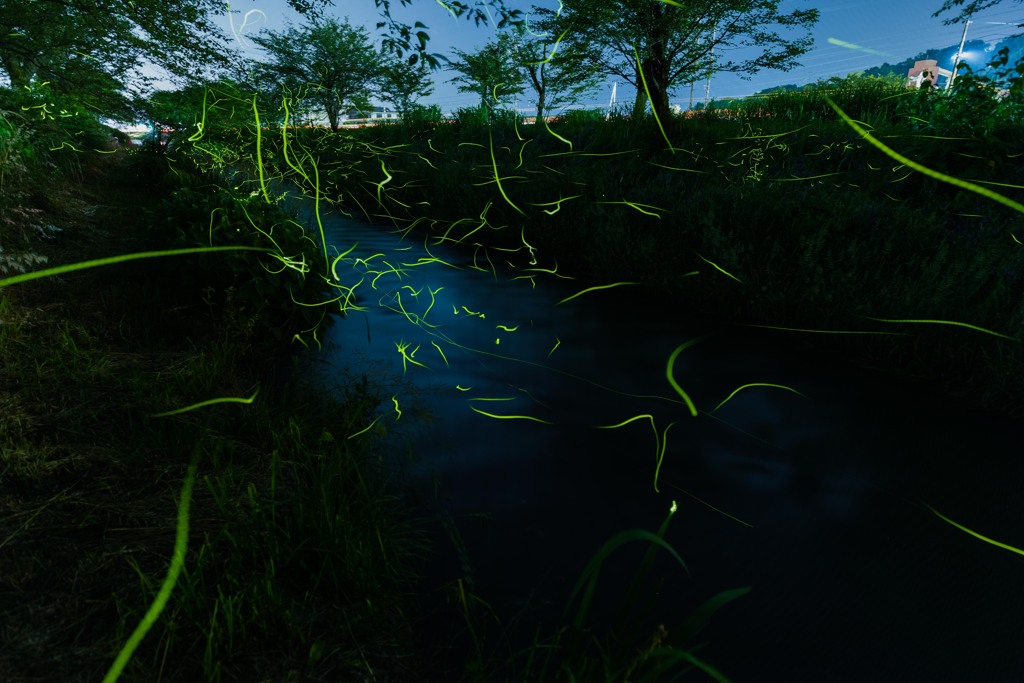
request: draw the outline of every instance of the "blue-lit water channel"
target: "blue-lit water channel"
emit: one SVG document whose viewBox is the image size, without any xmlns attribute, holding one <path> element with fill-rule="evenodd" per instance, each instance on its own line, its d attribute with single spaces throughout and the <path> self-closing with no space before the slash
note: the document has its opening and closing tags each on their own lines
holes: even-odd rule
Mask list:
<svg viewBox="0 0 1024 683">
<path fill-rule="evenodd" d="M 696 606 L 724 589 L 751 586 L 753 591 L 723 608 L 694 642 L 707 643 L 698 653 L 735 681 L 1024 681 L 1024 558 L 980 541 L 938 519 L 926 505 L 989 537 L 1024 547 L 1024 426 L 980 414 L 867 368 L 816 355 L 785 334 L 708 327 L 648 290 L 627 286 L 594 291 L 558 304 L 587 286 L 540 272 L 503 270 L 494 251 L 495 274 L 481 253 L 461 251 L 411 241 L 329 212 L 324 218 L 329 243 L 342 252 L 362 311 L 353 313 L 326 332 L 318 364 L 324 381 L 340 387 L 365 373 L 385 398 L 378 412 L 395 466 L 413 481 L 438 530 L 438 555 L 428 561 L 429 581 L 438 588 L 461 577 L 507 621 L 530 601 L 540 615 L 558 616 L 587 561 L 608 537 L 630 528 L 658 529 L 673 500 L 679 504 L 666 536 L 685 561 L 690 573 L 668 562 L 658 566 L 663 578 L 652 623 L 670 628 Z M 645 547 L 632 543 L 601 577 L 598 596 L 618 597 Z M 696 418 L 666 378 L 666 364 L 677 346 L 705 335 L 677 355 L 672 375 L 698 408 Z M 737 387 L 755 382 L 785 386 L 750 386 L 715 410 Z M 656 462 L 661 442 L 666 446 L 655 493 Z M 533 623 L 521 630 L 528 644 Z"/>
</svg>

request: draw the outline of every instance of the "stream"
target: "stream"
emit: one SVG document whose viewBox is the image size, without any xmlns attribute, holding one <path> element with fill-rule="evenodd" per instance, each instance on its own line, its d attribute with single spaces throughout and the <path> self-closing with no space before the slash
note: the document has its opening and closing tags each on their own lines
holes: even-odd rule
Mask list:
<svg viewBox="0 0 1024 683">
<path fill-rule="evenodd" d="M 497 256 L 431 246 L 328 212 L 323 217 L 328 243 L 347 255 L 337 268 L 343 282 L 351 279 L 360 307 L 323 334 L 318 366 L 323 382 L 339 386 L 364 373 L 385 399 L 377 414 L 396 464 L 445 523 L 428 579 L 439 586 L 460 578 L 507 623 L 528 602 L 555 625 L 589 558 L 613 535 L 631 528 L 656 531 L 676 502 L 666 536 L 687 567 L 660 557 L 655 574 L 663 578 L 650 624 L 669 628 L 719 591 L 749 586 L 752 591 L 723 607 L 694 639 L 699 656 L 734 681 L 1024 681 L 1024 557 L 980 540 L 940 519 L 928 507 L 989 538 L 1024 548 L 1022 426 L 965 408 L 874 371 L 814 353 L 786 333 L 708 327 L 634 284 L 593 290 L 564 302 L 587 286 L 546 273 L 503 270 Z M 647 545 L 629 542 L 612 556 L 597 585 L 595 619 L 622 594 Z M 671 375 L 698 410 L 696 417 L 665 375 L 670 357 L 679 346 L 695 340 L 676 355 Z M 528 646 L 537 619 L 527 616 L 522 635 Z"/>
</svg>

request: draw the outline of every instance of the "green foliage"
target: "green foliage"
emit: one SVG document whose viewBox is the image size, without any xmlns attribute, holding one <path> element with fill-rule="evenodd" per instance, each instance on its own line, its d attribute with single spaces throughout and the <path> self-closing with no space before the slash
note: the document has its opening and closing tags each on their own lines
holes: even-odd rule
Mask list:
<svg viewBox="0 0 1024 683">
<path fill-rule="evenodd" d="M 457 85 L 459 92 L 474 93 L 480 97 L 480 107 L 488 112 L 507 105 L 510 97 L 523 93 L 523 76 L 516 58 L 516 39 L 511 33 L 503 32 L 474 53 L 467 53 L 458 49 L 453 50 L 459 59 L 451 62 L 448 69 L 459 73 L 449 81 Z"/>
<path fill-rule="evenodd" d="M 417 98 L 429 96 L 433 91 L 433 86 L 430 79 L 431 74 L 425 63 L 411 64 L 404 60 L 394 58 L 385 60 L 378 78 L 378 88 L 384 101 L 392 103 L 403 118 L 415 107 Z"/>
<path fill-rule="evenodd" d="M 1024 81 L 1020 78 L 1024 70 L 1024 61 L 1015 67 L 992 73 L 977 73 L 966 65 L 961 65 L 961 71 L 949 92 L 930 89 L 922 90 L 910 111 L 917 118 L 926 121 L 931 130 L 949 135 L 962 135 L 1003 138 L 1008 142 L 1018 139 L 1021 124 L 1024 120 Z M 1003 51 L 993 64 L 1006 66 L 1007 52 Z M 921 116 L 920 109 L 928 114 Z"/>
<path fill-rule="evenodd" d="M 432 69 L 439 68 L 444 58 L 440 55 L 428 53 L 426 49 L 429 38 L 426 25 L 417 20 L 412 27 L 393 18 L 391 10 L 393 0 L 373 0 L 382 13 L 382 21 L 377 24 L 377 28 L 387 28 L 388 34 L 382 42 L 382 50 L 387 53 L 394 53 L 399 59 L 409 52 L 408 64 L 414 65 L 421 60 Z M 494 24 L 497 30 L 522 23 L 522 10 L 509 8 L 503 0 L 471 0 L 467 3 L 460 0 L 451 0 L 443 3 L 438 2 L 437 6 L 454 18 L 463 17 L 474 22 L 475 26 Z M 401 7 L 412 5 L 415 0 L 398 0 Z M 412 45 L 414 36 L 416 45 Z"/>
<path fill-rule="evenodd" d="M 464 107 L 458 108 L 454 114 L 456 122 L 463 128 L 468 128 L 485 126 L 490 122 L 491 110 L 482 104 L 475 107 Z"/>
<path fill-rule="evenodd" d="M 455 124 L 436 128 L 428 140 L 413 141 L 383 127 L 356 136 L 378 152 L 373 159 L 361 159 L 332 145 L 322 151 L 324 163 L 349 169 L 344 189 L 373 220 L 379 215 L 402 226 L 431 226 L 431 238 L 500 250 L 502 261 L 524 266 L 537 257 L 579 276 L 643 282 L 689 301 L 696 314 L 729 323 L 741 321 L 816 329 L 860 329 L 870 312 L 914 311 L 922 316 L 964 320 L 1017 337 L 1024 337 L 1019 239 L 1018 218 L 1000 207 L 986 208 L 928 177 L 878 157 L 878 152 L 822 107 L 825 94 L 840 99 L 879 136 L 917 162 L 955 176 L 1016 186 L 1024 182 L 1012 151 L 1024 144 L 1019 126 L 995 124 L 990 134 L 957 138 L 938 124 L 942 99 L 918 101 L 922 94 L 889 80 L 852 78 L 820 83 L 803 93 L 786 93 L 733 104 L 733 109 L 674 119 L 666 129 L 675 151 L 670 151 L 653 119 L 640 122 L 620 119 L 580 121 L 571 116 L 546 128 L 515 123 L 484 125 L 483 111 L 463 110 Z M 955 357 L 964 342 L 951 333 L 926 351 L 914 350 L 905 337 L 828 341 L 847 350 L 858 344 L 926 375 L 929 366 L 944 368 L 944 381 L 963 381 L 972 375 L 1015 395 L 1014 405 L 1024 405 L 1024 394 L 1004 379 L 1024 372 L 1024 356 L 1013 348 L 969 359 Z M 378 193 L 374 184 L 353 188 L 351 178 L 379 179 L 381 161 L 403 184 Z M 970 250 L 950 245 L 969 238 Z M 979 398 L 998 410 L 999 400 Z M 725 277 L 710 261 L 737 278 Z"/>
<path fill-rule="evenodd" d="M 558 118 L 558 124 L 575 128 L 589 125 L 593 125 L 606 119 L 606 115 L 601 109 L 573 109 L 564 112 Z"/>
<path fill-rule="evenodd" d="M 197 83 L 172 91 L 158 91 L 150 95 L 142 107 L 148 119 L 156 125 L 170 127 L 181 136 L 188 137 L 200 132 L 213 138 L 223 139 L 228 131 L 250 125 L 252 121 L 252 99 L 255 94 L 238 84 L 226 79 L 207 84 Z"/>
<path fill-rule="evenodd" d="M 564 3 L 559 21 L 567 30 L 564 40 L 601 73 L 623 78 L 637 89 L 637 98 L 633 111 L 635 118 L 642 116 L 648 91 L 654 112 L 663 122 L 669 119 L 668 93 L 674 87 L 700 79 L 710 72 L 732 72 L 748 77 L 764 68 L 789 70 L 798 66 L 797 59 L 811 48 L 812 37 L 784 38 L 771 28 L 810 30 L 818 18 L 817 9 L 795 10 L 787 15 L 779 12 L 779 0 L 758 0 L 738 3 L 731 0 L 716 0 L 706 3 L 667 3 L 660 0 L 569 0 Z M 735 62 L 731 55 L 740 54 L 739 48 L 754 48 L 741 53 L 750 56 Z"/>
<path fill-rule="evenodd" d="M 320 260 L 320 248 L 292 217 L 254 191 L 248 195 L 240 195 L 214 182 L 202 183 L 202 177 L 194 177 L 189 185 L 177 189 L 161 208 L 166 225 L 177 232 L 176 246 L 186 247 L 203 246 L 248 246 L 264 248 L 272 252 L 267 255 L 244 251 L 200 255 L 187 266 L 166 264 L 154 265 L 155 269 L 174 268 L 180 288 L 202 294 L 208 306 L 225 310 L 245 321 L 250 330 L 255 321 L 260 321 L 265 334 L 277 334 L 279 341 L 288 342 L 296 329 L 311 330 L 321 323 L 329 324 L 334 318 L 326 317 L 323 302 L 326 297 L 322 279 L 309 273 L 311 262 Z"/>
<path fill-rule="evenodd" d="M 277 77 L 297 102 L 309 101 L 326 115 L 331 129 L 336 131 L 340 123 L 340 116 L 347 108 L 365 106 L 369 94 L 378 78 L 381 67 L 381 58 L 371 45 L 368 32 L 364 28 L 352 26 L 348 21 L 320 17 L 302 27 L 289 26 L 280 32 L 266 30 L 253 39 L 274 60 L 264 67 Z"/>
<path fill-rule="evenodd" d="M 431 131 L 444 120 L 444 115 L 439 105 L 434 105 L 426 106 L 417 104 L 411 106 L 404 114 L 401 121 L 401 126 L 413 134 L 426 133 Z"/>
<path fill-rule="evenodd" d="M 62 229 L 43 218 L 43 208 L 55 200 L 46 194 L 52 184 L 71 181 L 80 176 L 84 165 L 92 163 L 97 152 L 109 152 L 113 144 L 112 130 L 100 124 L 91 112 L 84 110 L 77 99 L 63 96 L 47 84 L 17 90 L 0 88 L 0 274 L 10 275 L 26 272 L 48 261 L 36 246 L 53 238 Z"/>
<path fill-rule="evenodd" d="M 50 4 L 4 0 L 0 4 L 0 61 L 15 89 L 34 83 L 50 82 L 61 92 L 78 98 L 112 114 L 107 105 L 131 83 L 139 83 L 138 74 L 144 62 L 158 64 L 177 76 L 191 76 L 202 69 L 225 62 L 226 43 L 213 17 L 226 11 L 224 3 L 213 0 L 188 0 L 172 3 L 144 0 L 127 3 L 110 0 L 70 0 L 55 7 Z"/>
<path fill-rule="evenodd" d="M 541 8 L 534 8 L 534 20 L 529 31 L 523 26 L 514 28 L 511 33 L 515 39 L 516 59 L 528 83 L 536 95 L 537 119 L 543 118 L 549 111 L 579 102 L 597 86 L 598 75 L 595 66 L 587 62 L 585 53 L 579 51 L 573 43 L 562 40 L 568 31 L 562 24 L 554 11 Z"/>
<path fill-rule="evenodd" d="M 857 74 L 851 74 L 844 77 L 833 77 L 821 80 L 795 91 L 787 90 L 728 102 L 720 101 L 709 105 L 709 109 L 726 108 L 750 117 L 772 117 L 795 122 L 820 121 L 835 121 L 839 118 L 824 98 L 830 98 L 845 111 L 855 118 L 873 125 L 892 124 L 906 119 L 907 103 L 914 99 L 915 93 L 905 87 L 905 78 L 864 76 Z"/>
</svg>

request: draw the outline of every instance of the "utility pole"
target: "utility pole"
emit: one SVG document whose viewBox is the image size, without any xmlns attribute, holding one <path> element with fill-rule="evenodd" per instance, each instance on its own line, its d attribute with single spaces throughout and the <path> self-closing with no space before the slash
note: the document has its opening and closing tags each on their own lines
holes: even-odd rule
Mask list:
<svg viewBox="0 0 1024 683">
<path fill-rule="evenodd" d="M 711 68 L 711 64 L 713 64 L 714 46 L 716 39 L 716 32 L 717 28 L 713 26 L 712 39 L 712 44 L 710 50 L 711 63 L 709 65 L 705 90 L 705 109 L 707 109 L 710 102 L 710 92 L 712 72 Z"/>
<path fill-rule="evenodd" d="M 617 82 L 613 82 L 613 86 L 611 95 L 608 107 L 606 114 L 606 120 L 611 118 L 610 117 L 613 109 L 616 103 L 617 86 Z"/>
<path fill-rule="evenodd" d="M 973 22 L 970 19 L 965 24 L 960 44 L 959 45 L 958 50 L 954 58 L 954 65 L 951 76 L 947 82 L 945 90 L 948 91 L 952 88 L 953 83 L 957 75 L 957 70 L 963 50 L 969 25 Z"/>
</svg>

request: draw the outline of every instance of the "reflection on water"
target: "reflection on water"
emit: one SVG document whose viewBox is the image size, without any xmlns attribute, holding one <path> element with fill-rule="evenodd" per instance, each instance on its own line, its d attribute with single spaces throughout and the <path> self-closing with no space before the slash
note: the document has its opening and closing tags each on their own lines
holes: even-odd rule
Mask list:
<svg viewBox="0 0 1024 683">
<path fill-rule="evenodd" d="M 702 653 L 736 681 L 1024 681 L 1020 637 L 1024 608 L 1024 559 L 980 542 L 942 522 L 926 509 L 924 502 L 983 534 L 1024 546 L 1020 427 L 970 412 L 951 403 L 914 395 L 867 371 L 767 343 L 766 335 L 704 328 L 679 311 L 651 302 L 651 291 L 625 287 L 594 292 L 557 304 L 583 287 L 554 277 L 529 280 L 472 268 L 472 257 L 409 242 L 333 215 L 325 221 L 330 241 L 342 251 L 358 243 L 347 259 L 363 310 L 331 328 L 325 341 L 325 368 L 366 372 L 387 397 L 379 417 L 394 435 L 396 454 L 412 453 L 404 466 L 438 514 L 451 521 L 467 550 L 478 595 L 498 606 L 534 596 L 560 609 L 590 555 L 613 533 L 635 527 L 657 529 L 673 499 L 681 506 L 667 535 L 692 572 L 675 571 L 661 594 L 658 618 L 668 626 L 719 590 L 750 585 L 754 591 L 722 611 L 700 637 L 710 643 Z M 667 359 L 680 344 L 707 333 L 712 335 L 680 353 L 672 374 L 700 411 L 695 418 L 665 377 Z M 456 551 L 447 547 L 434 577 L 439 582 L 464 576 Z M 782 385 L 748 387 L 714 411 L 737 387 L 753 383 Z M 614 566 L 601 589 L 615 591 Z M 664 454 L 655 493 L 655 472 L 662 443 Z"/>
</svg>

